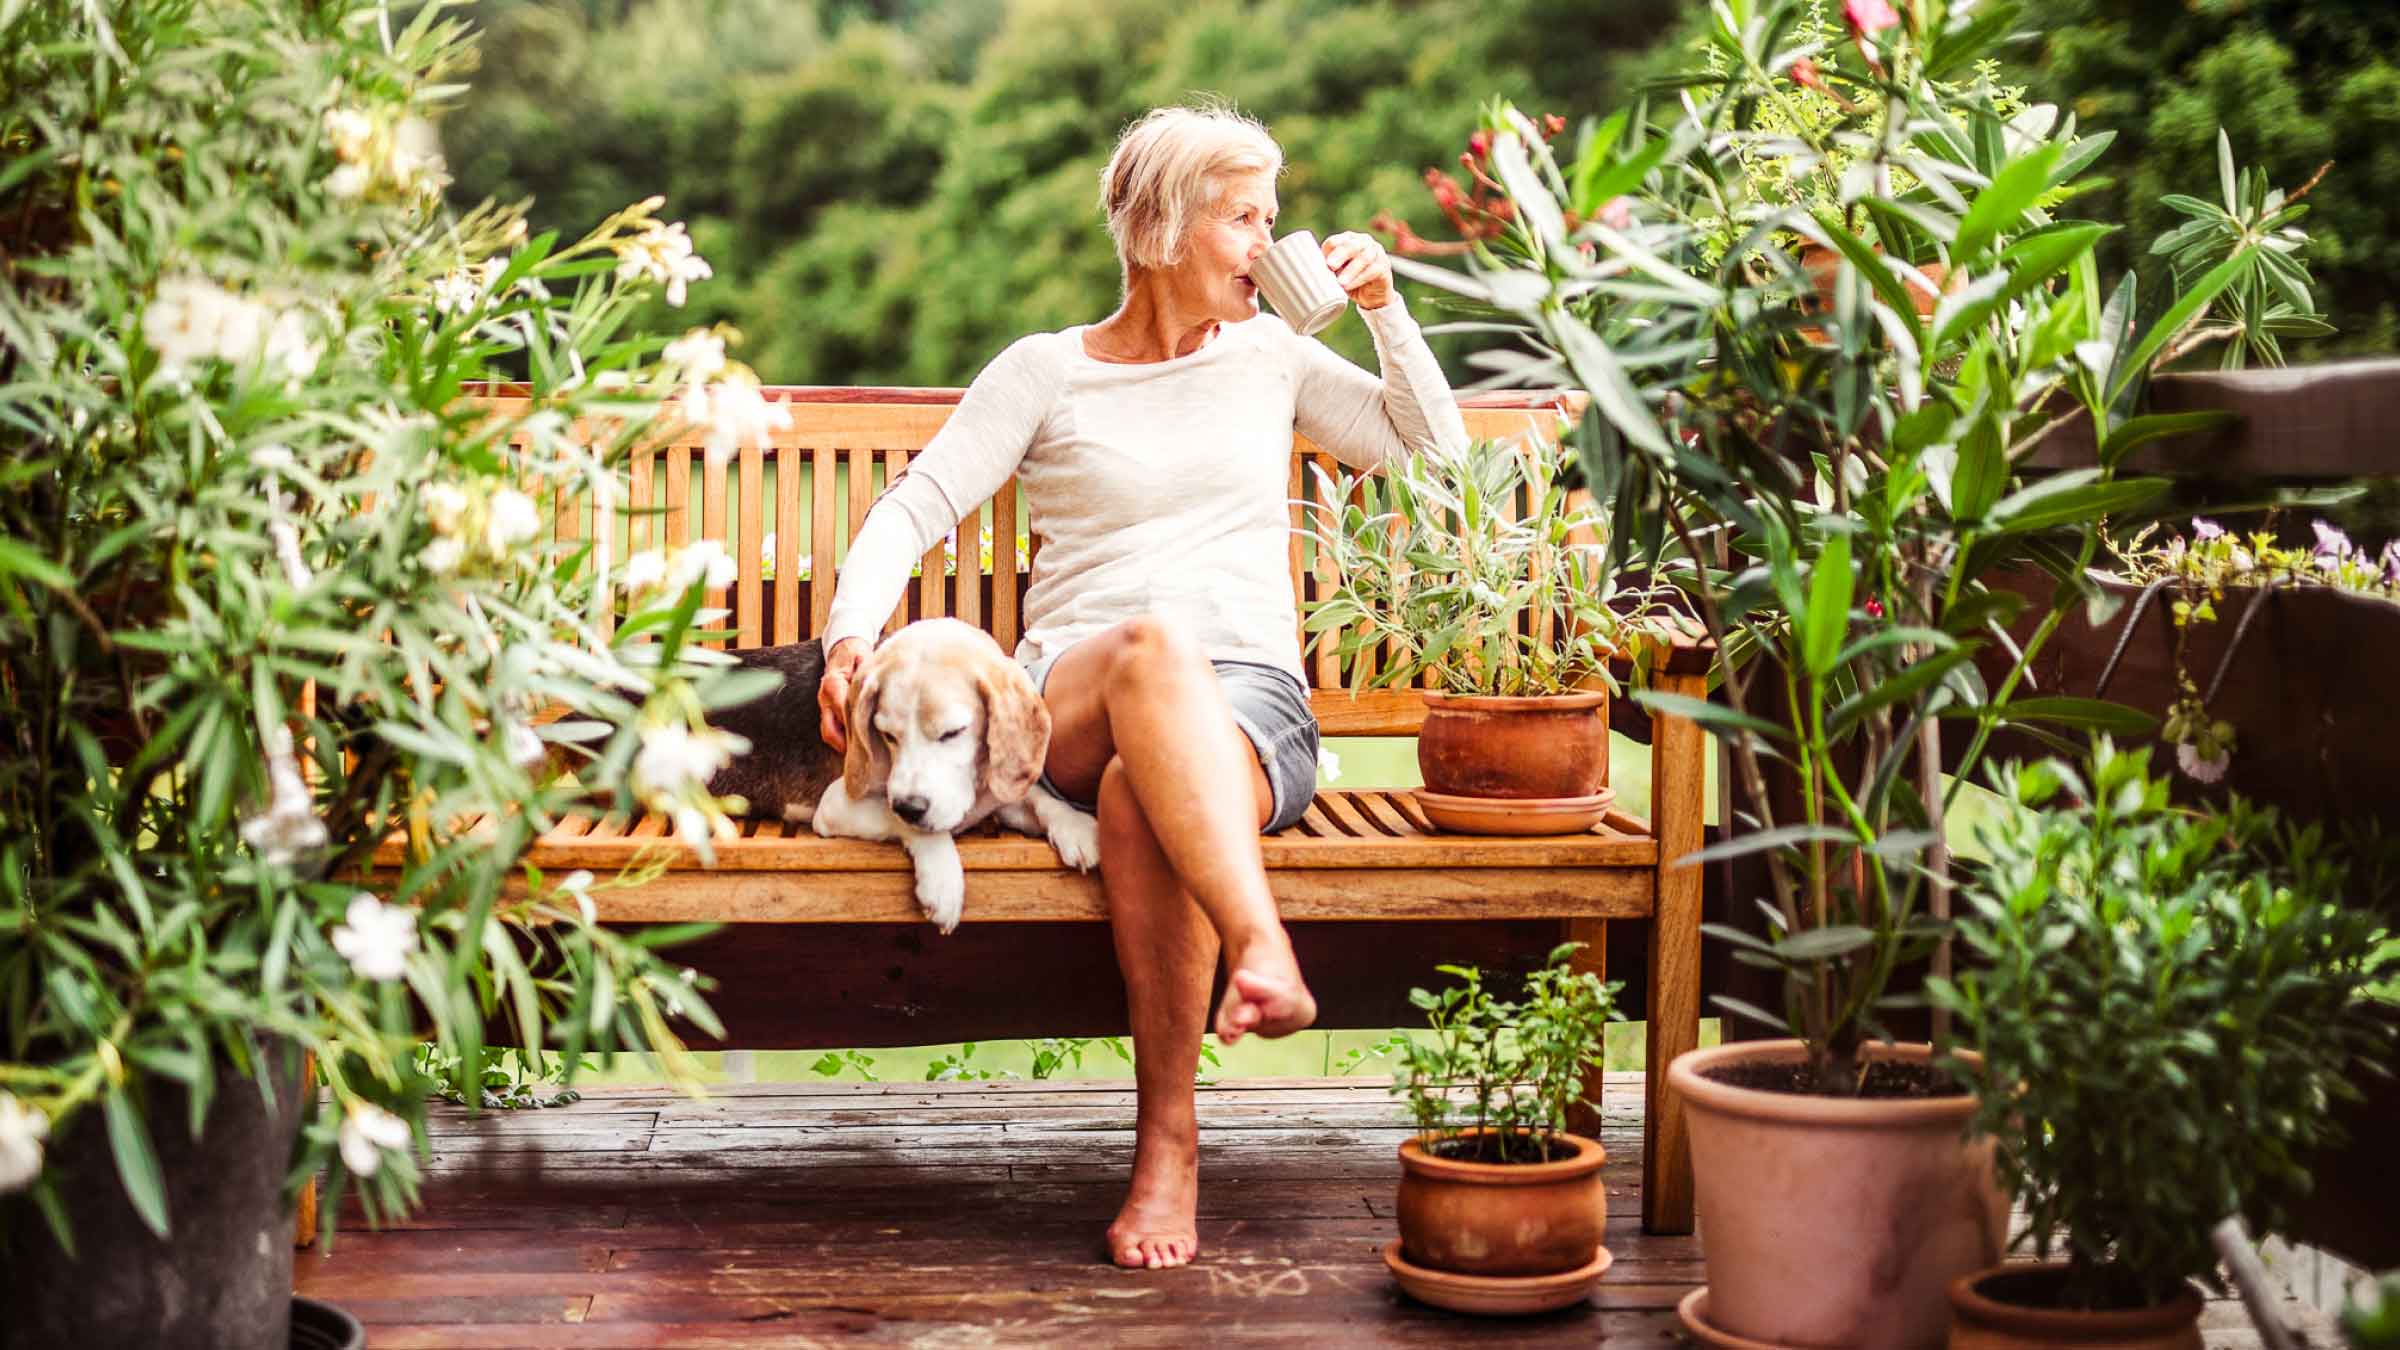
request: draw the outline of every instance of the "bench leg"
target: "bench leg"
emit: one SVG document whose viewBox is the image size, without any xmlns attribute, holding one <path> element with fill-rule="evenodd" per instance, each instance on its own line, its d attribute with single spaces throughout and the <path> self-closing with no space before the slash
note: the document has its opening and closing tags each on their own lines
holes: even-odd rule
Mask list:
<svg viewBox="0 0 2400 1350">
<path fill-rule="evenodd" d="M 296 1199 L 294 1248 L 305 1249 L 316 1240 L 318 1224 L 318 1181 L 312 1175 L 301 1187 Z M 302 1091 L 312 1097 L 317 1091 L 313 1052 L 304 1052 Z"/>
<path fill-rule="evenodd" d="M 1571 959 L 1570 967 L 1576 974 L 1589 973 L 1604 981 L 1607 977 L 1607 920 L 1584 918 L 1563 920 L 1561 940 L 1584 944 Z M 1605 1063 L 1591 1067 L 1585 1074 L 1581 1092 L 1583 1101 L 1570 1106 L 1567 1117 L 1568 1131 L 1598 1140 L 1601 1133 Z"/>
<path fill-rule="evenodd" d="M 1686 1234 L 1694 1228 L 1694 1187 L 1688 1130 L 1682 1103 L 1667 1087 L 1667 1070 L 1674 1058 L 1698 1044 L 1702 868 L 1673 866 L 1676 861 L 1702 847 L 1704 838 L 1706 736 L 1698 724 L 1688 719 L 1652 713 L 1652 819 L 1659 845 L 1655 909 L 1648 963 L 1650 1005 L 1646 1033 L 1643 1211 L 1646 1232 Z M 1660 688 L 1699 699 L 1707 695 L 1705 676 L 1661 676 Z"/>
</svg>

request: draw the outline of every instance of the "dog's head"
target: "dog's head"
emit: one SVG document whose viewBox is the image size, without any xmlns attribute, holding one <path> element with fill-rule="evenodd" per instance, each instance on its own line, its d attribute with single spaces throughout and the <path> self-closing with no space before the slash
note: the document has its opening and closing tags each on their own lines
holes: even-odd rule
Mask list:
<svg viewBox="0 0 2400 1350">
<path fill-rule="evenodd" d="M 883 794 L 904 822 L 930 832 L 956 829 L 986 790 L 1003 802 L 1020 801 L 1037 781 L 1045 759 L 1051 724 L 1049 714 L 1025 673 L 983 631 L 957 620 L 941 619 L 909 625 L 874 650 L 861 667 L 849 706 L 844 788 L 854 798 Z"/>
</svg>

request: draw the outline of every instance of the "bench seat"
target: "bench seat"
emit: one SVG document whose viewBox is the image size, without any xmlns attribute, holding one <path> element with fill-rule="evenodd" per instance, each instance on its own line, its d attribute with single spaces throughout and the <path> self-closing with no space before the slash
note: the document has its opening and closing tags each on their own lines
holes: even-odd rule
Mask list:
<svg viewBox="0 0 2400 1350">
<path fill-rule="evenodd" d="M 1403 789 L 1320 790 L 1300 823 L 1261 841 L 1270 882 L 1285 918 L 1312 920 L 1511 918 L 1638 918 L 1651 913 L 1658 845 L 1644 820 L 1617 812 L 1587 834 L 1533 838 L 1465 837 L 1440 833 Z M 583 868 L 604 876 L 656 860 L 666 870 L 641 885 L 595 892 L 597 917 L 613 922 L 918 923 L 910 857 L 890 844 L 817 837 L 804 826 L 769 820 L 741 822 L 742 838 L 718 842 L 713 867 L 673 839 L 671 826 L 656 813 L 571 816 L 540 837 L 524 860 L 551 877 Z M 1088 921 L 1107 917 L 1099 877 L 1064 869 L 1048 842 L 987 824 L 960 839 L 959 852 L 967 880 L 966 922 Z M 374 855 L 378 882 L 396 880 L 407 841 L 394 835 Z"/>
</svg>

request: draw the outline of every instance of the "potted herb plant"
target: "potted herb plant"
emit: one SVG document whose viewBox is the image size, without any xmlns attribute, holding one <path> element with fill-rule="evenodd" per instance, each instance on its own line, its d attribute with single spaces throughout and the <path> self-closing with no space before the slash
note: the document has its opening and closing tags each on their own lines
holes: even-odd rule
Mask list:
<svg viewBox="0 0 2400 1350">
<path fill-rule="evenodd" d="M 325 1171 L 324 1234 L 353 1188 L 376 1219 L 413 1203 L 429 1082 L 412 1050 L 427 1039 L 471 1074 L 488 1037 L 565 1051 L 649 1048 L 688 1082 L 666 1009 L 714 1030 L 707 1007 L 656 946 L 596 925 L 585 890 L 610 879 L 529 876 L 514 865 L 527 843 L 577 805 L 658 810 L 703 848 L 726 818 L 704 782 L 735 745 L 704 714 L 757 689 L 690 654 L 711 559 L 662 560 L 613 636 L 602 625 L 624 570 L 613 535 L 553 537 L 550 492 L 621 503 L 628 450 L 668 431 L 674 394 L 728 453 L 775 414 L 706 333 L 669 358 L 622 325 L 662 285 L 673 304 L 708 267 L 647 201 L 574 241 L 528 234 L 520 209 L 446 210 L 436 114 L 473 50 L 445 7 L 263 2 L 236 6 L 11 6 L 0 12 L 0 271 L 0 463 L 0 989 L 0 1264 L 10 1275 L 0 1345 L 283 1345 L 288 1331 L 294 1191 Z M 407 868 L 393 892 L 368 895 L 351 878 L 395 835 L 407 841 Z M 522 379 L 531 411 L 498 420 L 477 409 L 472 381 Z"/>
<path fill-rule="evenodd" d="M 1402 1174 L 1397 1209 L 1400 1236 L 1386 1250 L 1386 1262 L 1407 1292 L 1424 1301 L 1460 1311 L 1515 1314 L 1546 1311 L 1583 1301 L 1610 1261 L 1601 1241 L 1607 1209 L 1600 1171 L 1606 1155 L 1598 1141 L 1567 1132 L 1566 1112 L 1581 1100 L 1586 1072 L 1601 1064 L 1617 986 L 1571 968 L 1571 942 L 1552 950 L 1545 965 L 1528 973 L 1520 999 L 1498 999 L 1475 967 L 1442 966 L 1459 981 L 1437 994 L 1414 988 L 1410 1001 L 1426 1012 L 1430 1035 L 1404 1040 L 1392 1091 L 1405 1100 L 1418 1133 L 1400 1146 Z"/>
<path fill-rule="evenodd" d="M 2358 1094 L 2351 1080 L 2382 1037 L 2364 1011 L 2377 970 L 2381 922 L 2341 903 L 2346 876 L 2317 828 L 2290 829 L 2274 811 L 2234 798 L 2222 814 L 2172 808 L 2165 777 L 2150 774 L 2148 750 L 2119 750 L 2103 738 L 2082 771 L 2058 759 L 2000 771 L 1993 781 L 2010 809 L 1979 832 L 1990 857 L 1974 869 L 1957 937 L 1975 957 L 1972 968 L 1928 987 L 1977 1056 L 1952 1065 L 1976 1095 L 1976 1128 L 1997 1145 L 2000 1177 L 2028 1215 L 2022 1239 L 2051 1263 L 1993 1267 L 1955 1281 L 1953 1347 L 1999 1350 L 2090 1344 L 2197 1349 L 2201 1299 L 2193 1282 L 2219 1283 L 2211 1229 L 2232 1214 L 2254 1232 L 2274 1232 L 2309 1181 L 2306 1156 L 2332 1133 L 2329 1104 Z"/>
<path fill-rule="evenodd" d="M 1562 483 L 1550 451 L 1536 444 L 1480 439 L 1457 455 L 1428 450 L 1401 456 L 1371 475 L 1317 473 L 1318 497 L 1309 506 L 1307 532 L 1328 583 L 1306 618 L 1313 646 L 1337 651 L 1354 692 L 1426 683 L 1417 757 L 1425 785 L 1415 798 L 1436 825 L 1469 833 L 1554 834 L 1588 829 L 1608 808 L 1608 699 L 1616 686 L 1610 661 L 1624 651 L 1640 619 L 1615 607 L 1597 538 L 1602 522 L 1587 500 Z"/>
<path fill-rule="evenodd" d="M 2127 452 L 2179 423 L 2137 414 L 2143 389 L 2166 346 L 2253 264 L 2245 238 L 2146 308 L 2131 277 L 2104 284 L 2093 249 L 2113 226 L 2056 216 L 2108 142 L 2049 106 L 2009 107 L 1973 70 L 2019 14 L 2012 4 L 1845 4 L 1842 65 L 1817 66 L 1805 0 L 1731 0 L 1711 10 L 1712 69 L 1686 81 L 1686 99 L 1627 111 L 1553 142 L 1505 104 L 1488 118 L 1490 173 L 1513 205 L 1503 228 L 1475 241 L 1466 273 L 1400 260 L 1405 273 L 1522 335 L 1512 366 L 1531 382 L 1569 381 L 1592 396 L 1579 441 L 1586 481 L 1611 522 L 1606 561 L 1677 583 L 1720 654 L 1722 701 L 1632 696 L 1706 725 L 1726 747 L 1737 815 L 1732 836 L 1686 863 L 1737 862 L 1749 871 L 1733 898 L 1747 922 L 1708 928 L 1780 988 L 1717 1005 L 1789 1038 L 1696 1050 L 1675 1062 L 1670 1082 L 1688 1117 L 1710 1281 L 1685 1316 L 1711 1331 L 1781 1344 L 1921 1348 L 1946 1335 L 1949 1280 L 1997 1257 L 2005 1214 L 1984 1144 L 1963 1137 L 1975 1103 L 1929 1065 L 1930 1047 L 1890 1048 L 1891 1020 L 1922 998 L 1894 975 L 1923 959 L 1943 971 L 1951 882 L 1945 823 L 1957 786 L 2000 733 L 2146 727 L 2150 720 L 2114 705 L 2035 692 L 2024 673 L 2089 589 L 2103 523 L 2142 510 L 2164 483 L 2117 472 Z M 2097 468 L 2040 476 L 2023 451 L 2069 409 L 2091 417 L 2103 449 Z M 1993 578 L 2030 565 L 2050 579 L 2051 604 L 2012 646 L 1994 636 L 2028 601 Z M 1788 233 L 1841 254 L 1821 313 L 1811 277 L 1776 241 Z M 1815 81 L 1840 100 L 1832 115 L 1764 120 Z M 1920 313 L 1921 263 L 1941 264 L 1940 300 Z"/>
</svg>

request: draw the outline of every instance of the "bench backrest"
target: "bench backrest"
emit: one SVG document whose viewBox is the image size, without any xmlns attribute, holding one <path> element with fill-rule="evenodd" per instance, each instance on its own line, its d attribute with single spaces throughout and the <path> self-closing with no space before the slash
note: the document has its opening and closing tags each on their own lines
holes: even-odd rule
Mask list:
<svg viewBox="0 0 2400 1350">
<path fill-rule="evenodd" d="M 576 540 L 613 525 L 625 552 L 717 539 L 738 563 L 733 586 L 710 594 L 709 605 L 730 609 L 728 646 L 741 648 L 801 641 L 822 631 L 830 609 L 835 571 L 874 499 L 947 420 L 961 395 L 959 389 L 769 388 L 768 397 L 787 400 L 793 424 L 723 463 L 709 465 L 696 431 L 635 456 L 622 520 L 595 519 L 589 498 L 563 494 L 554 504 L 557 537 Z M 977 624 L 1012 651 L 1022 632 L 1022 602 L 1036 548 L 1014 479 L 942 545 L 927 553 L 891 625 L 945 615 Z M 1413 735 L 1423 718 L 1421 699 L 1404 689 L 1351 697 L 1331 650 L 1309 654 L 1306 671 L 1318 717 L 1329 734 Z M 1476 438 L 1556 440 L 1561 394 L 1536 392 L 1471 395 L 1460 400 L 1469 433 Z M 1303 610 L 1328 580 L 1297 532 L 1288 545 L 1292 584 Z M 1294 501 L 1312 500 L 1319 487 L 1304 465 L 1313 458 L 1331 473 L 1336 463 L 1296 436 L 1289 482 Z M 526 401 L 502 394 L 487 401 L 504 418 L 523 411 Z"/>
</svg>

